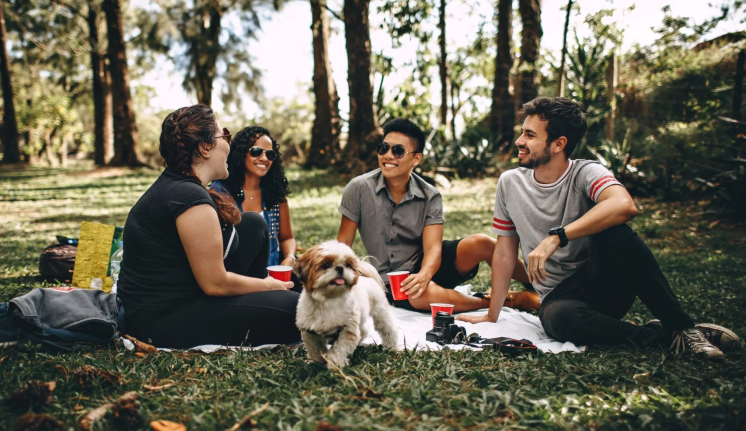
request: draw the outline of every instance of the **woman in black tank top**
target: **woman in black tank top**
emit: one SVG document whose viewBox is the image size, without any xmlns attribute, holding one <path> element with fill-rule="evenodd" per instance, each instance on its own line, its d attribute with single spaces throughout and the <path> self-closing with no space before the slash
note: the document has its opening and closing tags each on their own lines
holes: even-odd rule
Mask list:
<svg viewBox="0 0 746 431">
<path fill-rule="evenodd" d="M 230 132 L 220 127 L 211 109 L 203 104 L 172 111 L 163 122 L 160 140 L 160 152 L 167 168 L 131 209 L 124 230 L 125 252 L 117 288 L 126 312 L 126 330 L 128 334 L 159 347 L 184 348 L 205 344 L 238 345 L 284 344 L 299 341 L 300 336 L 295 324 L 295 313 L 299 293 L 287 291 L 293 284 L 268 278 L 266 269 L 269 253 L 268 230 L 263 217 L 252 213 L 241 214 L 231 197 L 205 188 L 210 182 L 226 178 L 228 174 L 226 161 L 230 148 Z"/>
</svg>

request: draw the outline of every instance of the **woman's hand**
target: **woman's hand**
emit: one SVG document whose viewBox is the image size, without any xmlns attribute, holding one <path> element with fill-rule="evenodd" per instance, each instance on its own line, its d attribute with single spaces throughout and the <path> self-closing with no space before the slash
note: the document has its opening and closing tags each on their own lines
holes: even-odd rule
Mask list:
<svg viewBox="0 0 746 431">
<path fill-rule="evenodd" d="M 286 282 L 275 279 L 269 276 L 264 279 L 267 285 L 266 291 L 281 290 L 290 290 L 295 284 L 291 281 Z"/>
<path fill-rule="evenodd" d="M 293 267 L 295 262 L 295 259 L 293 255 L 287 255 L 280 263 L 280 265 L 284 265 L 288 266 Z"/>
<path fill-rule="evenodd" d="M 483 315 L 460 315 L 456 316 L 456 320 L 468 322 L 473 324 L 487 322 L 494 323 L 498 319 L 494 318 L 494 319 L 489 316 L 489 314 L 485 314 Z"/>
</svg>

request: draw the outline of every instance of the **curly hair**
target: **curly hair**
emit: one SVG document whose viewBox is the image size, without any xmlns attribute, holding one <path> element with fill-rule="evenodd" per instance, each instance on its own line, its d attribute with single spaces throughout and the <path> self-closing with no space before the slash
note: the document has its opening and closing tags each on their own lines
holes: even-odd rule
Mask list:
<svg viewBox="0 0 746 431">
<path fill-rule="evenodd" d="M 212 109 L 205 105 L 194 105 L 175 110 L 164 119 L 160 139 L 159 151 L 164 160 L 164 166 L 185 177 L 199 180 L 192 167 L 194 160 L 202 157 L 200 148 L 211 149 L 215 146 L 216 129 L 215 124 L 216 120 Z M 234 200 L 229 196 L 213 190 L 208 191 L 217 208 L 218 215 L 221 220 L 235 225 L 241 221 L 241 214 Z"/>
<path fill-rule="evenodd" d="M 227 189 L 233 198 L 237 199 L 244 186 L 246 168 L 245 163 L 249 151 L 260 137 L 267 136 L 272 142 L 272 149 L 278 153 L 268 172 L 260 181 L 260 186 L 264 203 L 268 208 L 287 201 L 287 197 L 290 193 L 288 181 L 284 171 L 279 145 L 266 128 L 258 126 L 251 126 L 243 129 L 234 136 L 228 160 L 228 166 L 229 176 L 226 182 Z"/>
</svg>

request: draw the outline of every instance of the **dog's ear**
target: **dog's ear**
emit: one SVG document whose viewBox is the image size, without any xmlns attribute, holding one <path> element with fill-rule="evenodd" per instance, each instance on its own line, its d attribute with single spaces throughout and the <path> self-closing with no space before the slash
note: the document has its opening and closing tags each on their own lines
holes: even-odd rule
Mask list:
<svg viewBox="0 0 746 431">
<path fill-rule="evenodd" d="M 297 259 L 293 267 L 293 271 L 298 278 L 301 283 L 305 286 L 308 279 L 308 275 L 312 265 L 313 261 L 312 255 L 314 254 L 312 250 L 308 250 Z"/>
</svg>

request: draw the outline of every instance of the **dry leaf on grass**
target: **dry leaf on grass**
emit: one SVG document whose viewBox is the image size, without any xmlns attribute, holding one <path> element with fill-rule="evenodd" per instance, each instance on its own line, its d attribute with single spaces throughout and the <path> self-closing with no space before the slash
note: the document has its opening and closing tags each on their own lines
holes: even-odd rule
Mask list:
<svg viewBox="0 0 746 431">
<path fill-rule="evenodd" d="M 80 428 L 85 431 L 89 431 L 93 428 L 93 423 L 105 417 L 108 411 L 113 408 L 116 404 L 122 402 L 123 407 L 129 406 L 130 400 L 133 404 L 139 395 L 135 392 L 127 392 L 113 403 L 107 403 L 89 412 L 80 420 L 79 425 Z"/>
<path fill-rule="evenodd" d="M 135 353 L 141 352 L 146 354 L 150 354 L 158 352 L 157 348 L 151 345 L 138 340 L 130 335 L 124 334 L 124 338 L 132 342 L 135 346 Z"/>
<path fill-rule="evenodd" d="M 6 402 L 19 408 L 23 408 L 34 407 L 48 404 L 51 400 L 52 393 L 56 386 L 56 382 L 51 382 L 31 381 L 20 388 L 10 393 L 6 399 Z"/>
<path fill-rule="evenodd" d="M 47 414 L 26 413 L 17 419 L 14 425 L 14 431 L 64 431 L 64 424 L 52 416 Z"/>
<path fill-rule="evenodd" d="M 186 426 L 180 423 L 164 420 L 157 420 L 150 423 L 152 429 L 156 431 L 185 431 L 187 430 Z"/>
<path fill-rule="evenodd" d="M 264 405 L 253 411 L 246 416 L 239 422 L 235 424 L 227 431 L 236 431 L 244 427 L 251 428 L 256 426 L 256 422 L 252 418 L 265 411 L 269 407 L 269 403 L 265 403 Z"/>
<path fill-rule="evenodd" d="M 75 370 L 74 374 L 77 380 L 78 384 L 81 388 L 86 388 L 94 385 L 114 387 L 120 385 L 120 378 L 118 374 L 108 371 L 103 370 L 90 366 L 84 366 Z"/>
</svg>

